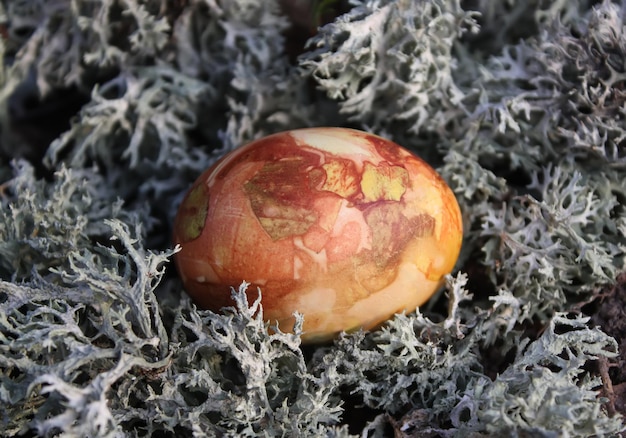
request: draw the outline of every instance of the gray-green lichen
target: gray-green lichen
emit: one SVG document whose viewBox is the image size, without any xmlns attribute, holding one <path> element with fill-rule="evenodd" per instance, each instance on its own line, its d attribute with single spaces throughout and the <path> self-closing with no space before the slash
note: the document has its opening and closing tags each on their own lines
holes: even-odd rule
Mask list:
<svg viewBox="0 0 626 438">
<path fill-rule="evenodd" d="M 610 1 L 276 0 L 193 0 L 181 3 L 151 0 L 17 0 L 0 2 L 0 436 L 292 436 L 361 437 L 616 436 L 626 428 L 623 416 L 609 408 L 596 362 L 616 357 L 620 342 L 589 323 L 590 302 L 626 269 L 626 2 Z M 463 212 L 465 232 L 462 255 L 443 292 L 424 308 L 394 317 L 377 332 L 344 334 L 331 345 L 302 349 L 299 338 L 301 324 L 267 330 L 257 292 L 233 284 L 236 306 L 218 314 L 197 309 L 187 298 L 173 268 L 170 227 L 178 204 L 195 177 L 224 153 L 249 140 L 282 130 L 325 125 L 358 127 L 388 137 L 418 153 L 436 167 L 455 192 Z M 336 11 L 327 24 L 315 30 L 322 11 Z M 308 43 L 300 48 L 293 39 L 298 32 Z"/>
</svg>

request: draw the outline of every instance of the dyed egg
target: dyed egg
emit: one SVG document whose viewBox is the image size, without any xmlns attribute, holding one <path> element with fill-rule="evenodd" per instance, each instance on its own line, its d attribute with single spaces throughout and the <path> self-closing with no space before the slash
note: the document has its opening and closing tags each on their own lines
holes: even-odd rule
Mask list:
<svg viewBox="0 0 626 438">
<path fill-rule="evenodd" d="M 460 250 L 462 238 L 462 219 L 454 194 L 432 167 L 395 143 L 365 132 L 341 128 L 309 128 L 279 133 L 254 141 L 227 154 L 199 177 L 182 201 L 174 226 L 174 242 L 182 247 L 174 259 L 187 292 L 200 307 L 214 310 L 233 305 L 230 288 L 246 281 L 261 288 L 264 317 L 285 330 L 292 329 L 296 310 L 304 315 L 304 342 L 324 341 L 343 331 L 374 328 L 397 312 L 412 311 L 427 300 L 442 284 L 444 275 L 452 270 Z M 249 287 L 251 300 L 257 297 L 256 287 Z"/>
</svg>

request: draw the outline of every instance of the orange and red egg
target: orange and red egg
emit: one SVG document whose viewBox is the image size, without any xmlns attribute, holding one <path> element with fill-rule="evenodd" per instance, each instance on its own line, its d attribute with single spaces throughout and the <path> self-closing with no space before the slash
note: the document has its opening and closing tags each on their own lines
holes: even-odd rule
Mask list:
<svg viewBox="0 0 626 438">
<path fill-rule="evenodd" d="M 252 142 L 228 153 L 198 178 L 183 200 L 174 224 L 174 241 L 183 248 L 174 257 L 186 291 L 200 307 L 215 310 L 232 304 L 230 288 L 246 281 L 261 288 L 264 314 L 269 321 L 278 321 L 283 331 L 293 327 L 295 311 L 304 314 L 304 341 L 319 341 L 331 338 L 341 331 L 375 327 L 399 311 L 411 311 L 426 301 L 441 286 L 444 276 L 452 270 L 459 254 L 462 237 L 461 213 L 453 193 L 436 171 L 422 160 L 391 141 L 360 131 L 342 128 L 309 128 L 278 133 Z"/>
</svg>

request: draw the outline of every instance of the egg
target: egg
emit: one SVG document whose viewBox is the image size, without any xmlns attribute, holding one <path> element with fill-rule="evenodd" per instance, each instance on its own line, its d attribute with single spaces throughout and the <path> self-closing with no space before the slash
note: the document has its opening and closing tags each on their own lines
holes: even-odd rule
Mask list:
<svg viewBox="0 0 626 438">
<path fill-rule="evenodd" d="M 199 307 L 216 311 L 233 304 L 230 290 L 244 281 L 261 288 L 264 317 L 284 330 L 290 330 L 295 322 L 294 311 L 304 315 L 303 342 L 327 341 L 343 331 L 375 328 L 398 312 L 413 310 L 427 301 L 441 286 L 445 275 L 451 272 L 459 255 L 462 239 L 461 213 L 453 192 L 435 170 L 421 159 L 389 140 L 361 131 L 343 128 L 324 127 L 293 130 L 268 136 L 240 147 L 225 155 L 197 179 L 182 201 L 174 223 L 174 242 L 182 247 L 175 257 L 175 262 L 186 291 Z M 250 301 L 258 296 L 256 287 L 249 287 Z"/>
</svg>

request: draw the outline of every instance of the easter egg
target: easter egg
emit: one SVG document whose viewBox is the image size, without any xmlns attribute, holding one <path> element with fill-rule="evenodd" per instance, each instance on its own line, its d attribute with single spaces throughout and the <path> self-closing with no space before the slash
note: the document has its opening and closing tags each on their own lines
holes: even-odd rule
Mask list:
<svg viewBox="0 0 626 438">
<path fill-rule="evenodd" d="M 232 305 L 231 290 L 245 280 L 253 285 L 248 288 L 250 301 L 258 296 L 257 287 L 261 288 L 264 317 L 284 330 L 290 330 L 295 322 L 294 311 L 304 314 L 304 342 L 326 341 L 342 331 L 374 328 L 398 312 L 411 311 L 428 300 L 442 284 L 445 275 L 452 270 L 458 257 L 462 239 L 462 222 L 459 206 L 451 189 L 431 166 L 399 145 L 378 136 L 356 130 L 341 128 L 308 128 L 274 134 L 237 148 L 220 159 L 197 179 L 180 205 L 174 225 L 174 242 L 182 247 L 175 257 L 175 262 L 186 291 L 199 307 L 216 311 Z"/>
</svg>

